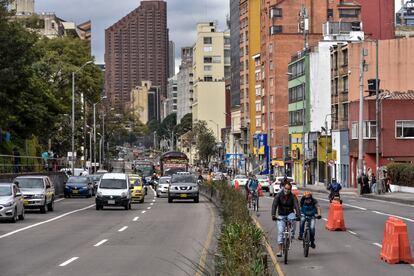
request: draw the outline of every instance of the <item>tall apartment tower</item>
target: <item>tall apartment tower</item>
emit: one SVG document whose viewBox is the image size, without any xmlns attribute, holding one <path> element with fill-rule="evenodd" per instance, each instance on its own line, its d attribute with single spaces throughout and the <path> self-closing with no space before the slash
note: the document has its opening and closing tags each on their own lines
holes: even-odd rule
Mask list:
<svg viewBox="0 0 414 276">
<path fill-rule="evenodd" d="M 167 2 L 160 0 L 152 0 L 148 1 L 142 1 L 140 6 L 114 24 L 105 31 L 105 62 L 106 66 L 105 89 L 111 106 L 120 112 L 124 112 L 128 102 L 130 101 L 130 93 L 133 88 L 140 85 L 143 80 L 147 80 L 151 81 L 153 86 L 157 88 L 157 103 L 162 98 L 166 98 L 166 93 L 168 74 L 168 44 L 167 13 Z"/>
<path fill-rule="evenodd" d="M 229 32 L 221 32 L 217 31 L 217 27 L 215 22 L 208 22 L 197 24 L 197 39 L 193 48 L 194 92 L 192 108 L 193 122 L 200 121 L 205 121 L 210 129 L 213 131 L 219 142 L 220 140 L 221 129 L 226 128 L 225 115 L 226 110 L 225 101 L 225 76 L 230 74 L 230 36 Z"/>
<path fill-rule="evenodd" d="M 181 63 L 177 77 L 177 123 L 180 123 L 182 118 L 187 114 L 192 112 L 192 104 L 191 100 L 193 96 L 193 47 L 183 47 L 181 50 Z"/>
<path fill-rule="evenodd" d="M 264 127 L 263 131 L 268 131 L 270 126 L 270 146 L 275 147 L 280 147 L 289 140 L 288 131 L 288 80 L 289 76 L 288 71 L 288 66 L 292 56 L 306 48 L 315 46 L 322 38 L 322 25 L 328 21 L 341 22 L 350 22 L 359 21 L 361 6 L 356 1 L 350 0 L 315 1 L 308 0 L 300 1 L 288 0 L 284 1 L 274 0 L 270 0 L 265 2 L 261 9 L 261 51 L 262 79 L 263 103 Z M 270 107 L 271 117 L 271 122 L 268 122 L 266 114 Z M 359 28 L 359 22 L 354 27 Z"/>
<path fill-rule="evenodd" d="M 175 74 L 175 44 L 173 41 L 169 41 L 168 47 L 169 45 L 168 52 L 168 56 L 169 62 L 168 66 L 169 68 L 168 77 L 170 78 L 174 76 Z"/>
<path fill-rule="evenodd" d="M 35 1 L 33 0 L 14 0 L 12 4 L 12 8 L 15 10 L 17 15 L 29 15 L 34 14 L 34 7 Z"/>
</svg>

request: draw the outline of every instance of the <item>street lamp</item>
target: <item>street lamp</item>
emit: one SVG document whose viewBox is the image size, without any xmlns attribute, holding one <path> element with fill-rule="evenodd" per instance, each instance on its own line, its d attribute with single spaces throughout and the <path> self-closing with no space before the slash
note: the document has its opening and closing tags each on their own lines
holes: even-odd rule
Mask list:
<svg viewBox="0 0 414 276">
<path fill-rule="evenodd" d="M 93 159 L 94 165 L 93 167 L 95 171 L 96 169 L 96 105 L 100 103 L 103 100 L 107 98 L 107 96 L 101 96 L 99 100 L 95 103 L 93 103 L 93 124 L 94 140 L 94 144 L 93 148 L 94 154 L 93 153 L 94 158 Z"/>
<path fill-rule="evenodd" d="M 86 65 L 94 63 L 92 62 L 94 61 L 89 61 L 85 63 L 75 71 L 72 72 L 72 127 L 71 148 L 72 154 L 71 152 L 72 157 L 71 164 L 72 174 L 74 177 L 75 169 L 74 171 L 74 166 L 75 158 L 74 160 L 75 150 L 75 74 L 76 74 L 83 69 Z"/>
<path fill-rule="evenodd" d="M 322 131 L 326 132 L 325 133 L 325 184 L 327 187 L 328 183 L 328 129 L 329 131 L 328 126 L 327 118 L 330 116 L 334 115 L 334 113 L 330 113 L 332 114 L 327 114 L 325 117 L 325 127 L 322 127 Z"/>
</svg>

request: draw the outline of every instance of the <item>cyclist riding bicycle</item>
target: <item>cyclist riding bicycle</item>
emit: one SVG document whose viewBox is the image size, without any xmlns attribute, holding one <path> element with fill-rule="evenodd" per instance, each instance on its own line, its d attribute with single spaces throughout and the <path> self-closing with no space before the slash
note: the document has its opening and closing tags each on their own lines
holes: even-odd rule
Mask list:
<svg viewBox="0 0 414 276">
<path fill-rule="evenodd" d="M 257 205 L 256 206 L 258 210 L 259 206 L 259 194 L 258 196 L 259 190 L 259 183 L 256 176 L 254 174 L 251 179 L 249 181 L 247 185 L 248 187 L 249 192 L 252 196 L 252 199 L 255 195 L 257 201 Z"/>
<path fill-rule="evenodd" d="M 283 241 L 283 234 L 285 227 L 286 220 L 290 214 L 290 218 L 292 215 L 296 216 L 296 220 L 299 221 L 300 219 L 300 214 L 299 205 L 297 199 L 292 192 L 292 184 L 288 182 L 284 184 L 283 192 L 278 193 L 275 197 L 273 201 L 272 208 L 272 219 L 273 221 L 277 220 L 278 232 L 278 236 L 277 240 L 279 248 L 277 255 L 278 257 L 282 257 Z M 292 222 L 292 238 L 294 237 L 296 228 L 296 222 Z M 277 218 L 276 215 L 276 210 L 277 212 Z"/>
<path fill-rule="evenodd" d="M 307 218 L 307 216 L 310 221 L 310 236 L 311 248 L 315 248 L 316 247 L 315 242 L 315 218 L 320 219 L 321 217 L 321 209 L 319 205 L 317 199 L 313 198 L 312 193 L 307 191 L 308 192 L 304 192 L 304 194 L 300 201 L 301 220 L 300 225 L 300 230 L 298 240 L 302 240 L 304 232 L 305 224 Z"/>
</svg>

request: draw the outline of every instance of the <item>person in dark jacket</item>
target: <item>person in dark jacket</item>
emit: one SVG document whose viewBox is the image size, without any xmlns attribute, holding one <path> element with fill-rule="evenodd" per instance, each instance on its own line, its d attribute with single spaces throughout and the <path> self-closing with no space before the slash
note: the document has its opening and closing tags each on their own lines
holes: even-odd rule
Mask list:
<svg viewBox="0 0 414 276">
<path fill-rule="evenodd" d="M 293 195 L 292 190 L 292 184 L 286 183 L 283 189 L 283 192 L 278 193 L 275 197 L 273 201 L 272 208 L 272 220 L 277 220 L 278 230 L 278 238 L 277 240 L 279 248 L 279 252 L 277 254 L 278 258 L 282 256 L 283 233 L 285 226 L 285 220 L 286 218 L 290 219 L 295 217 L 298 222 L 300 219 L 300 213 L 299 206 L 297 198 Z M 296 228 L 296 222 L 292 222 L 292 238 L 294 237 Z"/>
</svg>

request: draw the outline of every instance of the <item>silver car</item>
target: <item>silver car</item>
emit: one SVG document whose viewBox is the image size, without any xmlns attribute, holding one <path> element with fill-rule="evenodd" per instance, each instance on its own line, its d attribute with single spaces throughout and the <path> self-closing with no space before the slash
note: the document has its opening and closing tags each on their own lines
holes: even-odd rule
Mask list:
<svg viewBox="0 0 414 276">
<path fill-rule="evenodd" d="M 161 177 L 159 180 L 157 187 L 156 193 L 157 197 L 168 197 L 168 190 L 170 183 L 171 177 Z"/>
<path fill-rule="evenodd" d="M 14 182 L 17 183 L 24 197 L 24 207 L 27 209 L 40 209 L 40 213 L 46 213 L 46 211 L 54 211 L 55 190 L 54 186 L 52 182 L 48 176 L 21 176 L 16 178 Z"/>
<path fill-rule="evenodd" d="M 171 179 L 169 188 L 168 193 L 168 203 L 172 203 L 174 199 L 193 199 L 195 203 L 199 203 L 199 186 L 196 177 L 193 175 L 180 175 L 174 174 Z"/>
<path fill-rule="evenodd" d="M 0 220 L 8 220 L 14 223 L 19 219 L 24 221 L 25 216 L 25 212 L 24 207 L 23 198 L 22 194 L 16 184 L 8 183 L 0 183 Z"/>
</svg>

